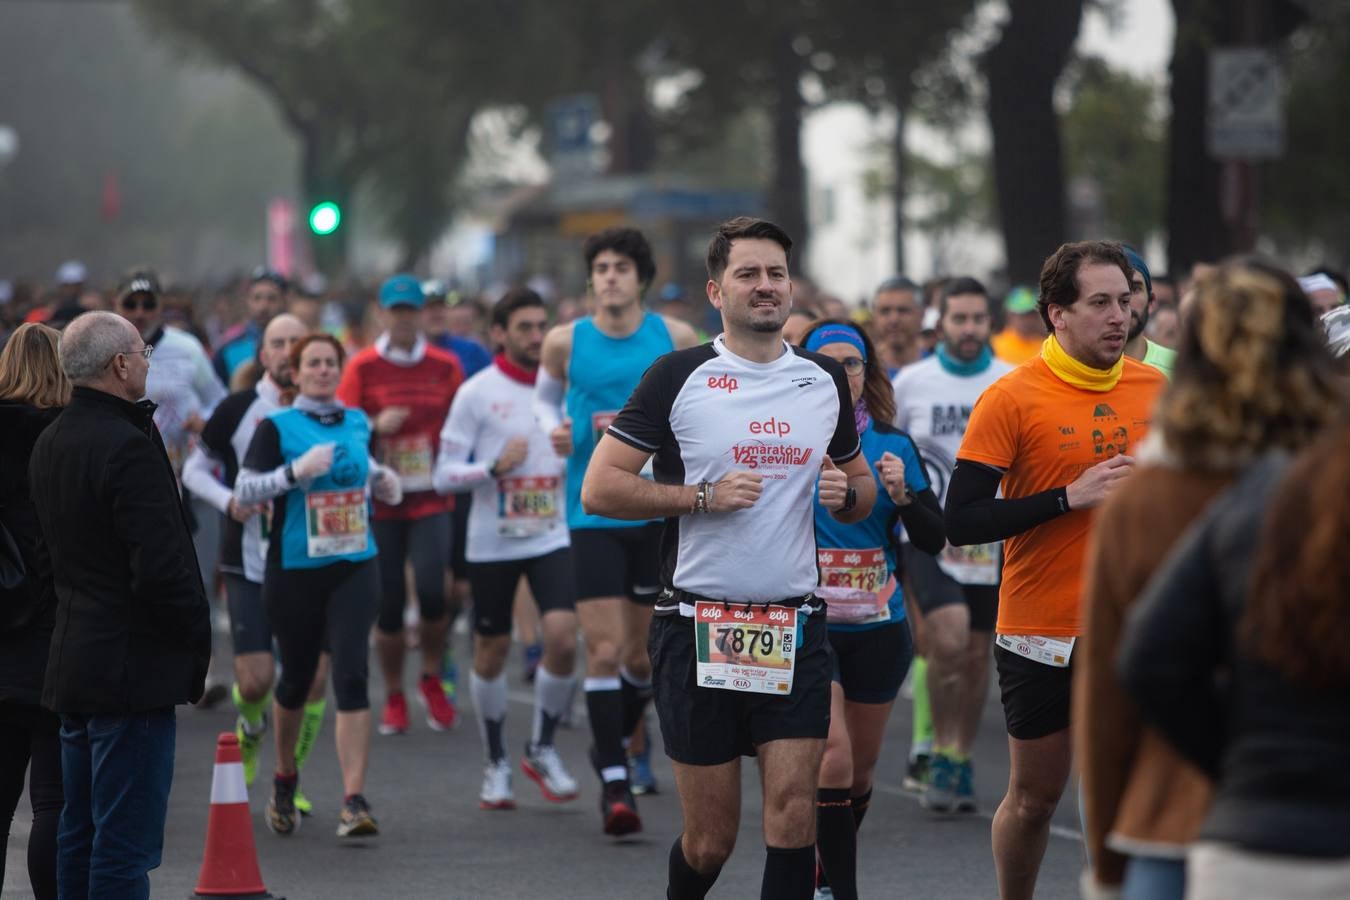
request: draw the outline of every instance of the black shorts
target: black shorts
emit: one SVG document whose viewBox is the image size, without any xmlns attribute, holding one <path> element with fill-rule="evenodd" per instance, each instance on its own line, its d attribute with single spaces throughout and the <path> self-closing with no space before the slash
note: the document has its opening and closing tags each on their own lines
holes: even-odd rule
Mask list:
<svg viewBox="0 0 1350 900">
<path fill-rule="evenodd" d="M 662 523 L 655 522 L 636 527 L 574 529 L 570 532 L 577 602 L 593 599 L 626 596 L 634 602 L 648 606 L 654 605 L 660 592 L 659 564 Z"/>
<path fill-rule="evenodd" d="M 655 616 L 648 634 L 655 702 L 667 756 L 679 763 L 702 766 L 723 764 L 744 755 L 754 756 L 758 745 L 775 740 L 794 738 L 826 738 L 829 729 L 832 658 L 823 613 L 809 615 L 801 625 L 802 639 L 797 651 L 792 690 L 786 697 L 697 686 L 696 679 L 694 619 L 676 614 Z"/>
<path fill-rule="evenodd" d="M 1022 740 L 1031 740 L 1047 736 L 1068 728 L 1070 723 L 1070 697 L 1072 677 L 1072 665 L 1060 668 L 1036 662 L 995 645 L 994 654 L 1007 732 L 1010 736 Z"/>
<path fill-rule="evenodd" d="M 225 573 L 224 578 L 234 655 L 265 652 L 271 654 L 273 649 L 272 632 L 262 594 L 262 584 L 249 581 L 243 574 Z"/>
<path fill-rule="evenodd" d="M 467 492 L 455 495 L 454 507 L 451 513 L 452 530 L 450 552 L 450 570 L 454 579 L 458 580 L 468 578 L 468 567 L 466 556 L 468 521 L 473 494 Z"/>
<path fill-rule="evenodd" d="M 848 702 L 883 704 L 893 702 L 907 673 L 913 657 L 913 644 L 908 621 L 894 623 L 861 631 L 828 630 L 828 638 L 834 654 L 833 680 L 841 684 Z"/>
<path fill-rule="evenodd" d="M 571 610 L 575 608 L 573 593 L 574 581 L 569 547 L 563 547 L 541 556 L 522 559 L 468 564 L 468 577 L 474 599 L 472 619 L 475 633 L 486 636 L 509 635 L 512 627 L 512 616 L 517 586 L 521 577 L 526 577 L 541 616 L 553 610 Z"/>
<path fill-rule="evenodd" d="M 942 569 L 935 556 L 921 551 L 909 544 L 904 544 L 905 568 L 910 580 L 916 605 L 925 616 L 941 607 L 964 603 L 970 611 L 970 630 L 978 632 L 992 632 L 996 624 L 998 604 L 998 585 L 965 585 L 958 582 Z"/>
</svg>

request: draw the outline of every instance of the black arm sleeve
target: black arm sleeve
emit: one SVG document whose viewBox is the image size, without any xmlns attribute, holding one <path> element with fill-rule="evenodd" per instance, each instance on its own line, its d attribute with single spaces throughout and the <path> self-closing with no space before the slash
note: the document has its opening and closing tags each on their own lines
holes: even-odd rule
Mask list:
<svg viewBox="0 0 1350 900">
<path fill-rule="evenodd" d="M 1003 475 L 999 470 L 982 464 L 958 460 L 948 487 L 945 511 L 946 539 L 958 546 L 997 542 L 1025 532 L 1068 511 L 1066 488 L 1058 487 L 1022 498 L 1010 499 L 995 499 Z"/>
<path fill-rule="evenodd" d="M 922 551 L 931 555 L 935 555 L 941 552 L 946 542 L 942 509 L 934 492 L 928 488 L 915 495 L 914 501 L 908 505 L 899 508 L 899 515 L 913 546 Z"/>
<path fill-rule="evenodd" d="M 242 467 L 257 472 L 267 472 L 285 463 L 280 446 L 280 436 L 276 426 L 270 419 L 263 419 L 257 427 L 246 452 Z"/>
</svg>

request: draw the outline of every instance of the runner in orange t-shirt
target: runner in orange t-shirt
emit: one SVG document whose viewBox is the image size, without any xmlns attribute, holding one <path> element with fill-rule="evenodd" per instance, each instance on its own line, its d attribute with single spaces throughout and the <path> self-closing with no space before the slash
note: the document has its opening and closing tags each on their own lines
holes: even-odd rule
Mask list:
<svg viewBox="0 0 1350 900">
<path fill-rule="evenodd" d="M 1092 508 L 1101 502 L 1134 465 L 1129 451 L 1144 439 L 1155 400 L 1166 381 L 1157 370 L 1123 357 L 1130 319 L 1130 265 L 1119 244 L 1093 241 L 1062 245 L 1043 265 L 1038 308 L 1050 332 L 1038 355 L 987 388 L 973 409 L 947 493 L 946 520 L 949 541 L 957 546 L 1006 540 L 995 653 L 1010 748 L 1010 784 L 993 822 L 993 849 L 1002 899 L 1032 897 L 1053 814 L 1067 781 L 1071 763 L 1069 720 L 1072 648 L 1078 631 L 1083 559 Z"/>
</svg>

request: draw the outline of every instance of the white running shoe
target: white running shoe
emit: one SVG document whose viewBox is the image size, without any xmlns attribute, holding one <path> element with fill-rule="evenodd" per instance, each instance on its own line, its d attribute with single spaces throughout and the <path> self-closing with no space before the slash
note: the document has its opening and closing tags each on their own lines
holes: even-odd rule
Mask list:
<svg viewBox="0 0 1350 900">
<path fill-rule="evenodd" d="M 578 797 L 578 784 L 567 771 L 562 760 L 555 747 L 551 745 L 535 745 L 527 742 L 524 756 L 521 761 L 522 771 L 538 785 L 546 799 L 552 802 L 559 803 L 570 801 Z"/>
<path fill-rule="evenodd" d="M 491 810 L 510 810 L 516 808 L 511 782 L 511 768 L 508 760 L 504 759 L 485 766 L 484 778 L 480 792 L 480 809 Z"/>
</svg>

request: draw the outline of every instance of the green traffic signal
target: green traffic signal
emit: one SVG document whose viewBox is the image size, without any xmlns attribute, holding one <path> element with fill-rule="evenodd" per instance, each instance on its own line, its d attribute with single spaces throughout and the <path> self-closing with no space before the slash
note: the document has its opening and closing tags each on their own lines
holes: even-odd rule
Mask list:
<svg viewBox="0 0 1350 900">
<path fill-rule="evenodd" d="M 314 205 L 310 211 L 308 220 L 311 231 L 317 235 L 329 235 L 337 230 L 341 222 L 341 210 L 337 203 L 330 201 L 324 201 Z"/>
</svg>

